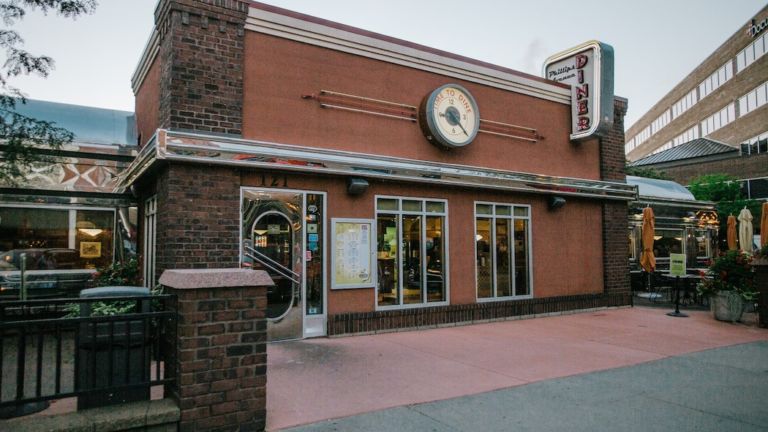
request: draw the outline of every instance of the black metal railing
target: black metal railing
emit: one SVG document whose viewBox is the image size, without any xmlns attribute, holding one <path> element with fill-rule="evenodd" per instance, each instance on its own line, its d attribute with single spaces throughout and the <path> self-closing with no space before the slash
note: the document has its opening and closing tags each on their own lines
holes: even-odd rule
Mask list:
<svg viewBox="0 0 768 432">
<path fill-rule="evenodd" d="M 173 379 L 165 365 L 175 354 L 175 334 L 176 314 L 171 306 L 176 297 L 167 295 L 137 297 L 97 297 L 91 298 L 15 301 L 0 302 L 0 409 L 32 403 L 78 396 L 78 409 L 144 399 L 148 399 L 151 386 L 171 383 Z M 120 314 L 99 316 L 92 311 L 117 306 Z"/>
</svg>

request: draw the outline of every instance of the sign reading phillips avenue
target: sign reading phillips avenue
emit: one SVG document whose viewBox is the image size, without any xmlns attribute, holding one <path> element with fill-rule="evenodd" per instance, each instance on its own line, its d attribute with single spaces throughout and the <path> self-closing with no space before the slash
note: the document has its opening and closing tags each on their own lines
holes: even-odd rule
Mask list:
<svg viewBox="0 0 768 432">
<path fill-rule="evenodd" d="M 570 136 L 571 140 L 578 141 L 605 134 L 613 123 L 614 73 L 614 65 L 613 48 L 609 45 L 596 41 L 590 41 L 549 57 L 544 64 L 544 78 L 572 85 L 572 132 Z"/>
</svg>

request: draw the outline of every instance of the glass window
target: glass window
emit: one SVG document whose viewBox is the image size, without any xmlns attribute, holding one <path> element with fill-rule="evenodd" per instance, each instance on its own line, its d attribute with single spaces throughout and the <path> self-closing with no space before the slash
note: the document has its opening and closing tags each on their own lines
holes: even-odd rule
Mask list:
<svg viewBox="0 0 768 432">
<path fill-rule="evenodd" d="M 416 212 L 421 212 L 422 210 L 422 201 L 404 200 L 402 203 L 402 207 L 403 211 Z"/>
<path fill-rule="evenodd" d="M 395 305 L 399 303 L 399 273 L 398 230 L 398 215 L 378 214 L 377 219 L 378 281 L 378 305 Z"/>
<path fill-rule="evenodd" d="M 766 102 L 766 86 L 764 85 L 757 89 L 757 106 L 759 107 L 765 104 Z"/>
<path fill-rule="evenodd" d="M 492 205 L 484 204 L 476 204 L 476 214 L 492 215 L 493 213 L 493 207 Z"/>
<path fill-rule="evenodd" d="M 709 257 L 709 235 L 708 230 L 702 229 L 695 229 L 695 236 L 697 248 L 696 257 L 701 258 L 705 258 Z"/>
<path fill-rule="evenodd" d="M 654 233 L 654 255 L 658 258 L 669 258 L 670 253 L 682 253 L 683 235 L 683 231 L 675 229 L 656 229 Z"/>
<path fill-rule="evenodd" d="M 28 293 L 30 297 L 49 296 L 75 296 L 90 280 L 94 269 L 104 267 L 112 263 L 114 250 L 114 224 L 115 212 L 108 210 L 94 210 L 0 207 L 0 271 L 8 272 L 0 275 L 0 293 L 18 296 L 19 281 L 18 272 L 21 268 L 22 254 L 26 255 L 26 269 L 30 271 L 28 275 Z"/>
<path fill-rule="evenodd" d="M 491 231 L 491 219 L 485 218 L 476 218 L 476 263 L 477 285 L 477 294 L 478 298 L 489 298 L 493 296 L 493 282 L 491 270 L 491 263 L 490 244 L 492 244 Z"/>
<path fill-rule="evenodd" d="M 377 300 L 379 306 L 391 306 L 414 305 L 443 302 L 447 301 L 447 285 L 445 280 L 447 273 L 445 232 L 446 203 L 442 201 L 432 201 L 413 199 L 389 198 L 379 198 L 377 215 L 378 275 Z M 387 207 L 393 209 L 402 208 L 402 211 L 392 210 L 382 210 L 381 202 L 387 202 Z"/>
<path fill-rule="evenodd" d="M 82 268 L 86 268 L 93 269 L 105 267 L 112 262 L 113 238 L 113 213 L 98 211 L 77 211 L 76 215 L 75 250 L 80 252 L 81 264 Z M 72 268 L 78 268 L 75 263 L 71 263 Z"/>
<path fill-rule="evenodd" d="M 395 211 L 399 210 L 399 201 L 394 199 L 389 199 L 379 198 L 377 201 L 377 209 L 380 210 L 395 210 Z"/>
<path fill-rule="evenodd" d="M 741 72 L 746 66 L 745 59 L 745 51 L 743 51 L 738 54 L 736 58 L 737 60 L 737 72 Z"/>
<path fill-rule="evenodd" d="M 510 298 L 531 295 L 530 272 L 529 241 L 530 230 L 528 217 L 528 207 L 514 207 L 513 211 L 506 214 L 500 214 L 498 209 L 502 208 L 511 209 L 506 205 L 497 205 L 497 212 L 495 216 L 477 216 L 475 221 L 476 233 L 476 283 L 478 299 L 501 298 Z"/>
<path fill-rule="evenodd" d="M 499 215 L 504 215 L 508 216 L 511 215 L 511 207 L 509 206 L 501 206 L 497 205 L 496 208 L 496 214 Z"/>
<path fill-rule="evenodd" d="M 445 230 L 443 217 L 437 216 L 426 216 L 426 258 L 427 262 L 426 266 L 427 302 L 441 302 L 446 301 L 444 257 L 445 245 L 444 234 Z"/>
<path fill-rule="evenodd" d="M 434 213 L 444 213 L 445 211 L 445 204 L 444 202 L 440 202 L 428 201 L 426 205 L 427 205 L 427 212 Z"/>
</svg>

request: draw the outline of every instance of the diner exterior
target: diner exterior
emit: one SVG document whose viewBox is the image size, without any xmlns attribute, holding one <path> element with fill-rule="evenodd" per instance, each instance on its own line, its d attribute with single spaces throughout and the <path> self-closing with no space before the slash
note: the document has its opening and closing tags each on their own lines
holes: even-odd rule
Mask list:
<svg viewBox="0 0 768 432">
<path fill-rule="evenodd" d="M 623 117 L 628 103 L 611 95 L 612 112 L 606 133 L 578 142 L 571 140 L 571 90 L 567 85 L 403 41 L 262 4 L 237 1 L 220 2 L 162 0 L 156 9 L 156 26 L 133 78 L 140 152 L 121 177 L 119 187 L 135 191 L 139 200 L 144 270 L 149 286 L 165 269 L 242 267 L 267 269 L 276 285 L 268 294 L 269 338 L 277 339 L 385 331 L 629 303 L 629 279 L 625 254 L 627 202 L 636 199 L 635 187 L 626 184 L 623 169 Z"/>
</svg>

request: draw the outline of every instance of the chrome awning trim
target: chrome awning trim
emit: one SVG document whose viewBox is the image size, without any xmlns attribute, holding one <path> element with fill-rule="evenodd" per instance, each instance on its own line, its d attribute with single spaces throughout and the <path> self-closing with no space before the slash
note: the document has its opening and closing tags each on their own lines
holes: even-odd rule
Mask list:
<svg viewBox="0 0 768 432">
<path fill-rule="evenodd" d="M 532 174 L 468 166 L 407 159 L 376 155 L 298 146 L 186 132 L 158 130 L 154 142 L 143 149 L 119 183 L 122 188 L 128 187 L 157 160 L 177 161 L 303 172 L 361 177 L 529 193 L 585 197 L 611 200 L 632 201 L 637 199 L 637 187 L 623 183 Z"/>
<path fill-rule="evenodd" d="M 134 160 L 119 176 L 114 192 L 119 193 L 123 193 L 158 159 L 161 158 L 158 151 L 158 135 L 166 132 L 163 130 L 158 130 L 147 143 L 143 146 Z"/>
<path fill-rule="evenodd" d="M 13 193 L 5 193 L 0 190 L 0 203 L 6 205 L 10 204 L 19 205 L 48 205 L 68 207 L 76 206 L 91 207 L 127 207 L 136 205 L 136 200 L 133 196 L 123 195 L 108 194 L 89 196 L 73 196 L 51 195 L 45 193 L 45 191 L 39 191 L 39 193 L 30 192 L 21 194 Z"/>
</svg>

